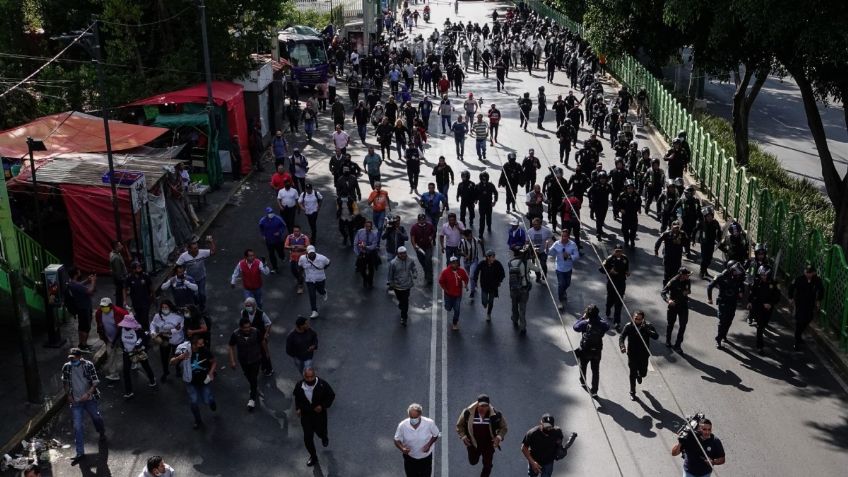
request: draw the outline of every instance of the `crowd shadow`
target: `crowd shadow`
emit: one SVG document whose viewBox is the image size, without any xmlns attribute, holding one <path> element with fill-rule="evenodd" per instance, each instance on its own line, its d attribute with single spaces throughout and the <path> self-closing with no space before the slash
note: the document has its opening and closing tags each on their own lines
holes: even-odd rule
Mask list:
<svg viewBox="0 0 848 477">
<path fill-rule="evenodd" d="M 609 415 L 620 426 L 626 431 L 637 433 L 647 438 L 653 438 L 658 435 L 652 430 L 653 424 L 650 414 L 639 417 L 613 400 L 598 397 L 596 400 L 600 405 L 597 409 L 599 413 Z"/>
<path fill-rule="evenodd" d="M 688 354 L 683 353 L 679 355 L 693 367 L 705 374 L 700 377 L 707 382 L 734 387 L 744 392 L 751 392 L 755 389 L 742 384 L 742 378 L 729 369 L 723 370 L 699 360 L 693 356 Z"/>
</svg>

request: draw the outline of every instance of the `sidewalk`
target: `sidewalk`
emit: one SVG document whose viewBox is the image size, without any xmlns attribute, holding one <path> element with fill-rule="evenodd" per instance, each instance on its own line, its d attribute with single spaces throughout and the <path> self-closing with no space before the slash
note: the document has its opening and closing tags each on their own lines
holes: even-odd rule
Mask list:
<svg viewBox="0 0 848 477">
<path fill-rule="evenodd" d="M 67 340 L 61 348 L 55 349 L 43 347 L 47 340 L 46 331 L 43 327 L 33 328 L 33 339 L 44 400 L 37 404 L 27 402 L 23 367 L 17 329 L 13 327 L 0 334 L 0 361 L 8 364 L 0 368 L 0 382 L 5 383 L 0 389 L 0 405 L 4 410 L 3 425 L 0 431 L 0 455 L 10 453 L 20 445 L 21 440 L 34 435 L 63 404 L 65 397 L 62 386 L 60 372 L 62 364 L 66 362 L 68 350 L 77 344 L 76 322 L 66 319 L 61 328 L 61 336 Z M 195 211 L 202 222 L 195 234 L 202 237 L 210 225 L 219 214 L 232 200 L 249 175 L 239 182 L 227 181 L 217 190 L 208 195 L 208 203 Z M 109 277 L 99 277 L 95 294 L 92 298 L 94 303 L 102 297 L 114 297 L 114 287 Z M 93 326 L 89 341 L 93 353 L 85 358 L 96 361 L 103 357 L 102 345 Z M 170 271 L 170 264 L 152 277 L 154 286 L 158 287 Z"/>
</svg>

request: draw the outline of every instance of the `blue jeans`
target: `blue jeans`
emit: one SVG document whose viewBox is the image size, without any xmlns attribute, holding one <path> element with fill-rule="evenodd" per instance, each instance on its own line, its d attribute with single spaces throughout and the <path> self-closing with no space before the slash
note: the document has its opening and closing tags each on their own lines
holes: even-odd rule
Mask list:
<svg viewBox="0 0 848 477">
<path fill-rule="evenodd" d="M 326 291 L 325 286 L 326 280 L 322 280 L 318 282 L 306 282 L 306 285 L 310 303 L 311 311 L 317 312 L 317 294 L 326 295 Z"/>
<path fill-rule="evenodd" d="M 449 115 L 441 115 L 441 120 L 442 134 L 446 134 L 446 130 L 451 128 L 451 116 Z"/>
<path fill-rule="evenodd" d="M 461 295 L 455 297 L 444 294 L 444 306 L 447 311 L 453 311 L 453 315 L 452 322 L 455 326 L 459 322 L 461 299 Z"/>
<path fill-rule="evenodd" d="M 315 127 L 316 122 L 313 120 L 308 120 L 304 122 L 304 126 L 305 134 L 306 132 L 308 138 L 310 138 L 314 135 Z"/>
<path fill-rule="evenodd" d="M 375 226 L 381 234 L 383 229 L 386 213 L 385 211 L 373 211 L 373 216 L 372 216 L 374 228 Z"/>
<path fill-rule="evenodd" d="M 479 260 L 469 262 L 465 260 L 464 267 L 469 276 L 469 287 L 473 294 L 476 289 L 477 285 L 477 281 L 474 277 L 480 262 Z"/>
<path fill-rule="evenodd" d="M 567 289 L 569 288 L 571 281 L 572 271 L 565 272 L 557 271 L 556 272 L 558 283 L 558 299 L 562 302 L 567 300 Z"/>
<path fill-rule="evenodd" d="M 363 124 L 357 126 L 358 133 L 360 138 L 363 143 L 366 141 L 367 131 L 367 124 Z"/>
<path fill-rule="evenodd" d="M 206 293 L 206 277 L 199 280 L 196 279 L 195 282 L 198 288 L 197 292 L 198 298 L 198 305 L 202 311 L 205 309 L 206 299 L 207 298 Z"/>
<path fill-rule="evenodd" d="M 386 251 L 386 257 L 385 261 L 387 266 L 386 267 L 387 275 L 386 282 L 388 283 L 389 281 L 388 277 L 391 266 L 390 265 L 392 261 L 396 256 L 396 255 L 397 254 Z"/>
<path fill-rule="evenodd" d="M 243 289 L 243 298 L 246 299 L 252 297 L 255 299 L 257 307 L 261 309 L 263 308 L 262 303 L 262 289 L 261 288 L 253 290 Z"/>
<path fill-rule="evenodd" d="M 311 358 L 302 360 L 293 356 L 293 360 L 298 370 L 300 375 L 302 375 L 304 370 L 308 368 L 313 368 L 313 361 Z"/>
<path fill-rule="evenodd" d="M 462 138 L 455 138 L 456 150 L 456 154 L 460 157 L 464 157 L 464 149 L 465 139 L 464 137 Z"/>
<path fill-rule="evenodd" d="M 479 158 L 480 157 L 485 158 L 486 154 L 486 139 L 479 139 L 479 137 L 476 141 L 476 152 Z"/>
<path fill-rule="evenodd" d="M 459 257 L 459 247 L 457 246 L 445 246 L 445 254 L 446 260 L 450 261 L 448 260 L 453 256 Z"/>
<path fill-rule="evenodd" d="M 72 413 L 74 432 L 74 436 L 76 448 L 76 455 L 80 456 L 85 453 L 84 446 L 84 427 L 83 423 L 84 413 L 87 413 L 91 418 L 98 433 L 103 434 L 105 431 L 105 425 L 99 409 L 98 401 L 93 398 L 86 401 L 75 402 L 70 405 Z"/>
<path fill-rule="evenodd" d="M 190 408 L 194 417 L 198 423 L 201 419 L 199 409 L 199 405 L 201 402 L 211 407 L 215 407 L 215 401 L 210 384 L 203 384 L 197 385 L 190 383 L 186 383 L 186 388 L 188 396 L 189 396 Z"/>
<path fill-rule="evenodd" d="M 538 474 L 533 473 L 531 468 L 528 465 L 528 476 L 533 477 L 552 477 L 553 473 L 553 468 L 554 464 L 552 461 L 551 463 L 545 464 L 540 465 L 541 469 L 540 473 Z"/>
</svg>

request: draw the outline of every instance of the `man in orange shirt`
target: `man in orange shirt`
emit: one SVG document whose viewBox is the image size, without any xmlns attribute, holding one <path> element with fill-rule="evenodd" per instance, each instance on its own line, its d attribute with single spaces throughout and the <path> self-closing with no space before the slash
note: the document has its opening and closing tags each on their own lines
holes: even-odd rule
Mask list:
<svg viewBox="0 0 848 477">
<path fill-rule="evenodd" d="M 307 248 L 310 244 L 310 240 L 308 236 L 302 233 L 299 225 L 292 226 L 292 233 L 286 238 L 284 247 L 290 254 L 290 269 L 297 282 L 297 294 L 302 294 L 304 291 L 304 276 L 303 269 L 299 267 L 298 263 L 301 256 L 305 254 Z"/>
<path fill-rule="evenodd" d="M 382 190 L 381 182 L 375 180 L 374 187 L 368 198 L 368 204 L 372 207 L 373 215 L 372 219 L 373 223 L 378 229 L 381 234 L 384 227 L 386 212 L 391 209 L 389 201 L 388 191 Z"/>
</svg>

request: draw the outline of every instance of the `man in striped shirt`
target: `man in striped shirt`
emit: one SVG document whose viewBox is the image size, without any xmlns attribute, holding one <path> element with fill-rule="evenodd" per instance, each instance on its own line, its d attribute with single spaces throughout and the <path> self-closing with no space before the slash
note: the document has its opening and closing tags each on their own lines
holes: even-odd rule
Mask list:
<svg viewBox="0 0 848 477">
<path fill-rule="evenodd" d="M 483 247 L 481 240 L 473 236 L 473 232 L 470 228 L 463 231 L 463 237 L 459 246 L 459 253 L 462 257 L 463 261 L 463 266 L 471 279 L 469 285 L 471 298 L 475 297 L 476 285 L 476 270 L 479 264 Z"/>
<path fill-rule="evenodd" d="M 476 139 L 476 151 L 478 156 L 478 160 L 482 160 L 486 158 L 486 142 L 488 135 L 489 126 L 483 121 L 483 115 L 478 113 L 477 120 L 472 127 L 472 134 Z"/>
</svg>

